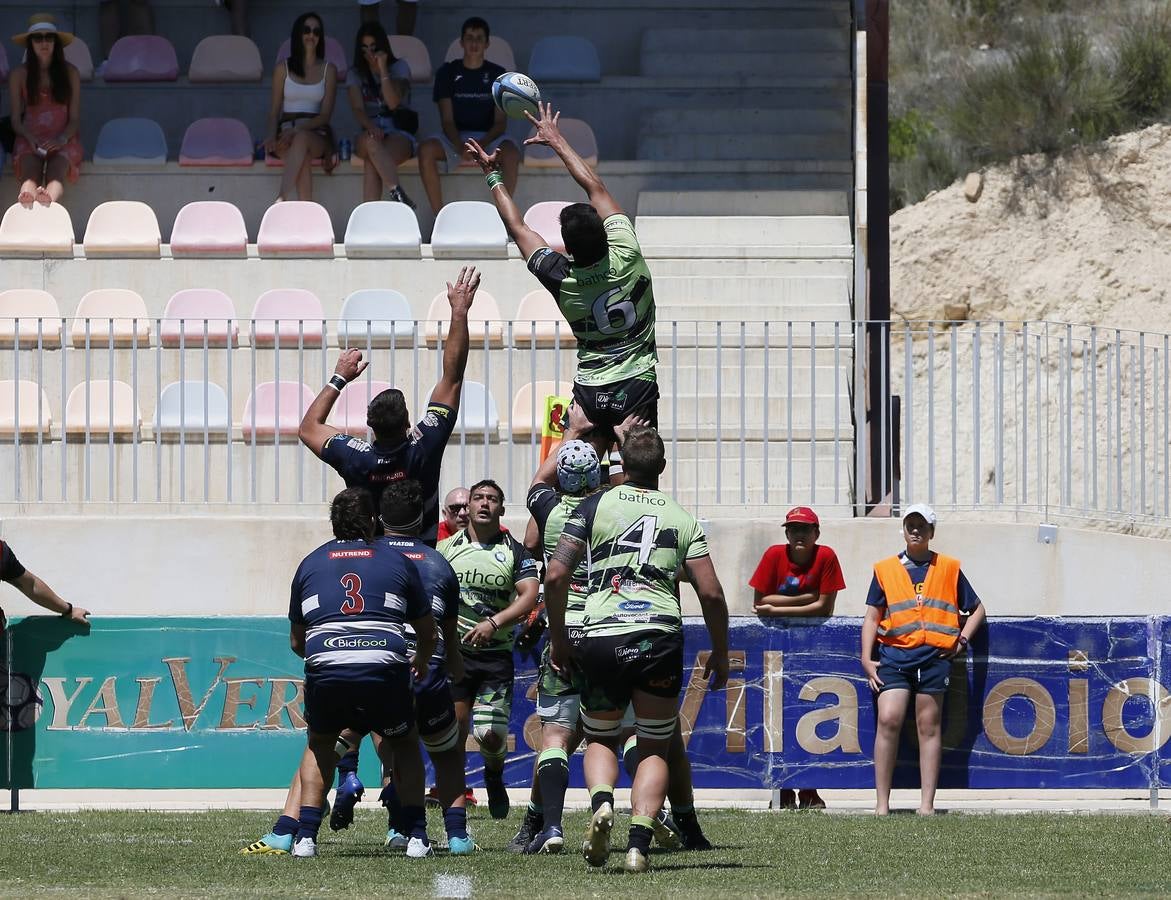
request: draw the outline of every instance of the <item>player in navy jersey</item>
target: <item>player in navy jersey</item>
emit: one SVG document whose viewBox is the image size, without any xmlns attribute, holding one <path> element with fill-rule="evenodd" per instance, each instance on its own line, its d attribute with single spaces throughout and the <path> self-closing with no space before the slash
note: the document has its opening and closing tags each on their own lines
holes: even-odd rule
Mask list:
<svg viewBox="0 0 1171 900">
<path fill-rule="evenodd" d="M 456 422 L 469 348 L 467 316 L 481 279 L 474 267 L 463 267 L 454 285 L 447 283 L 447 295 L 451 310 L 451 320 L 444 348 L 442 375 L 433 390 L 426 411 L 413 429 L 404 396 L 400 390 L 391 387 L 370 399 L 366 422 L 375 439 L 372 445 L 360 436 L 348 435 L 325 423 L 341 391 L 362 375 L 368 364 L 357 349 L 346 349 L 340 356 L 333 375 L 306 412 L 298 433 L 305 446 L 340 473 L 348 487 L 364 487 L 372 493 L 375 506 L 385 485 L 408 477 L 419 481 L 424 491 L 424 513 L 420 534 L 423 541 L 434 547 L 439 519 L 439 478 L 443 453 Z"/>
<path fill-rule="evenodd" d="M 300 772 L 301 804 L 293 856 L 314 857 L 326 788 L 337 760 L 336 746 L 341 732 L 348 727 L 381 734 L 380 755 L 397 773 L 404 820 L 412 823 L 408 856 L 419 857 L 429 854 L 424 803 L 424 772 L 416 731 L 412 674 L 419 681 L 426 677 L 436 638 L 430 600 L 416 568 L 401 553 L 373 539 L 375 516 L 370 493 L 353 487 L 339 493 L 330 508 L 335 539 L 314 550 L 301 563 L 292 582 L 289 614 L 291 648 L 305 659 L 305 713 L 311 757 L 303 760 Z M 408 623 L 417 636 L 414 656 L 410 657 L 404 630 Z"/>
<path fill-rule="evenodd" d="M 423 513 L 423 492 L 417 481 L 407 480 L 390 484 L 382 493 L 379 516 L 386 535 L 380 541 L 401 553 L 415 565 L 431 601 L 432 614 L 440 627 L 427 678 L 415 681 L 416 721 L 421 738 L 435 769 L 437 796 L 443 810 L 449 851 L 456 855 L 471 853 L 475 846 L 467 831 L 465 792 L 465 753 L 450 688 L 450 681 L 464 679 L 463 658 L 459 648 L 458 616 L 460 593 L 459 582 L 451 566 L 441 554 L 418 539 Z M 386 844 L 393 849 L 406 848 L 410 841 L 395 811 L 400 808 L 395 787 L 387 782 L 381 799 L 392 815 Z M 408 627 L 406 644 L 413 650 L 416 637 Z"/>
</svg>

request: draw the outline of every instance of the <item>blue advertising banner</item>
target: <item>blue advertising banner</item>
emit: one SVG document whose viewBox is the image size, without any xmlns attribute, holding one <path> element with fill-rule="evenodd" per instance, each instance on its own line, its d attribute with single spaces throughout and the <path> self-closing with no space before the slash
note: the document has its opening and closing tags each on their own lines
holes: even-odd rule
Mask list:
<svg viewBox="0 0 1171 900">
<path fill-rule="evenodd" d="M 31 617 L 10 622 L 0 662 L 0 785 L 30 788 L 276 788 L 288 783 L 304 745 L 301 663 L 288 649 L 287 621 L 279 618 L 98 618 L 89 633 L 55 617 Z M 942 786 L 977 788 L 1144 788 L 1171 783 L 1171 761 L 1166 750 L 1169 702 L 1161 650 L 1171 638 L 1171 618 L 996 619 L 976 637 L 969 658 L 956 661 L 945 706 Z M 805 787 L 862 788 L 873 786 L 874 700 L 858 665 L 861 620 L 843 618 L 794 624 L 736 618 L 731 626 L 732 674 L 727 690 L 710 693 L 701 679 L 707 635 L 700 620 L 686 622 L 687 665 L 691 670 L 680 708 L 697 786 L 711 788 Z M 518 659 L 507 774 L 510 785 L 527 785 L 540 734 L 535 709 L 535 654 Z M 916 784 L 913 724 L 908 723 L 896 785 Z M 377 779 L 375 754 L 366 752 L 362 775 Z M 476 784 L 480 761 L 472 752 L 467 763 Z M 580 753 L 573 763 L 573 784 L 581 784 Z"/>
</svg>

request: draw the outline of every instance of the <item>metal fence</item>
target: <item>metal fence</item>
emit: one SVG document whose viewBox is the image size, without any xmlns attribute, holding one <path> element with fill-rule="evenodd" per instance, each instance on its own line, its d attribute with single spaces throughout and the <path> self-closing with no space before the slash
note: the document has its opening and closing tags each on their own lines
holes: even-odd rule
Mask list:
<svg viewBox="0 0 1171 900">
<path fill-rule="evenodd" d="M 864 511 L 868 500 L 926 501 L 942 508 L 1028 510 L 1036 513 L 1171 520 L 1170 338 L 1166 335 L 1051 323 L 659 321 L 660 426 L 670 462 L 662 486 L 700 514 L 736 510 L 770 512 L 785 504 L 810 503 L 838 515 Z M 0 356 L 0 463 L 8 475 L 0 485 L 0 501 L 260 504 L 320 503 L 341 482 L 296 442 L 296 428 L 306 400 L 326 381 L 341 346 L 359 346 L 372 364 L 339 401 L 349 417 L 334 421 L 344 430 L 363 435 L 365 403 L 382 382 L 400 387 L 418 417 L 441 370 L 444 322 L 291 322 L 40 319 L 6 323 L 14 339 Z M 444 456 L 444 488 L 492 475 L 519 501 L 537 465 L 546 393 L 566 394 L 576 366 L 572 338 L 564 323 L 503 321 L 475 325 L 460 422 Z M 892 401 L 875 413 L 882 464 L 880 497 L 858 497 L 854 485 L 867 483 L 869 453 L 864 392 L 853 388 L 875 377 Z M 272 410 L 247 402 L 271 382 L 297 385 L 293 394 L 278 392 Z M 886 348 L 880 372 L 866 372 L 860 347 L 870 339 Z M 176 407 L 159 417 L 160 399 L 172 382 L 189 382 Z M 217 421 L 213 402 L 222 390 L 227 409 Z M 120 405 L 131 410 L 125 422 L 114 421 Z"/>
</svg>

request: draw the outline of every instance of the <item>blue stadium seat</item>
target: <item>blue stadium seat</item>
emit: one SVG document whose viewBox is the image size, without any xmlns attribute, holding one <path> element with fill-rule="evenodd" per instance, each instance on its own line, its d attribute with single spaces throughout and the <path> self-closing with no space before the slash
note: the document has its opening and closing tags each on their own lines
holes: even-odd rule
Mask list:
<svg viewBox="0 0 1171 900">
<path fill-rule="evenodd" d="M 532 50 L 528 70 L 528 75 L 539 84 L 551 82 L 597 82 L 601 80 L 601 65 L 596 48 L 587 38 L 576 36 L 548 36 L 538 40 Z"/>
<path fill-rule="evenodd" d="M 98 166 L 107 165 L 165 166 L 168 151 L 164 133 L 160 125 L 152 119 L 135 117 L 110 119 L 102 126 L 93 155 L 93 163 Z"/>
<path fill-rule="evenodd" d="M 232 427 L 230 406 L 224 389 L 218 384 L 196 380 L 179 381 L 164 385 L 158 401 L 154 422 L 155 432 L 165 440 L 177 440 L 182 434 L 189 440 L 195 439 L 202 440 L 205 430 L 213 440 L 225 440 L 230 436 Z"/>
</svg>

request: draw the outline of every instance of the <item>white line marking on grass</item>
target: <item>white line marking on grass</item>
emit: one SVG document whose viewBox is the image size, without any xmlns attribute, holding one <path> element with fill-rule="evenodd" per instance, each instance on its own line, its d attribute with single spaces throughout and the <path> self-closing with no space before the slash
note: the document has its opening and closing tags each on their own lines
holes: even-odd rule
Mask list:
<svg viewBox="0 0 1171 900">
<path fill-rule="evenodd" d="M 455 898 L 459 900 L 472 897 L 472 880 L 469 876 L 461 875 L 437 874 L 434 878 L 433 889 L 435 898 Z"/>
</svg>

